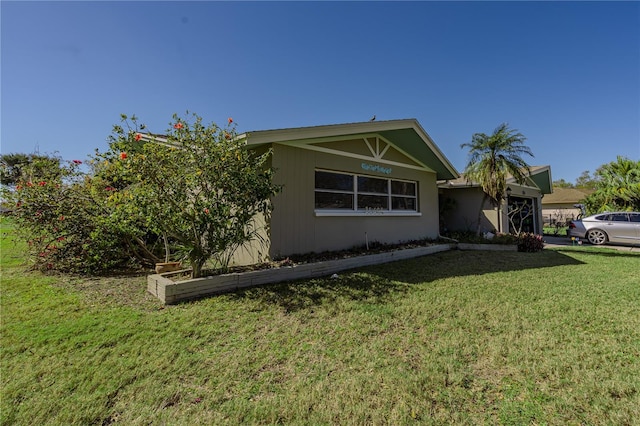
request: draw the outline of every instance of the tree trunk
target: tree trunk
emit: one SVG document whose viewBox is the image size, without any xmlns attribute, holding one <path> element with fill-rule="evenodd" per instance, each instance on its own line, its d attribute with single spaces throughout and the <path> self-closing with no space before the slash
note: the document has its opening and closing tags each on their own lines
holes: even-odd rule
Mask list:
<svg viewBox="0 0 640 426">
<path fill-rule="evenodd" d="M 198 259 L 190 258 L 191 268 L 192 266 L 192 272 L 191 277 L 194 278 L 200 278 L 202 275 L 203 268 L 205 261 L 201 259 Z"/>
<path fill-rule="evenodd" d="M 165 251 L 165 263 L 168 263 L 169 261 L 170 255 L 170 251 L 168 242 L 168 238 L 166 234 L 167 233 L 163 233 L 163 239 Z"/>
<path fill-rule="evenodd" d="M 477 221 L 477 229 L 476 234 L 479 236 L 481 233 L 481 222 L 484 205 L 485 202 L 488 198 L 487 194 L 483 193 L 484 195 L 479 209 Z"/>
</svg>

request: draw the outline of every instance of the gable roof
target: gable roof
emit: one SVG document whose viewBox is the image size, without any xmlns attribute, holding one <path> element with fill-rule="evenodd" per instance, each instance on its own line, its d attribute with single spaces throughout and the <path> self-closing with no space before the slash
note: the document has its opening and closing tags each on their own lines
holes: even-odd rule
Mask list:
<svg viewBox="0 0 640 426">
<path fill-rule="evenodd" d="M 530 166 L 530 173 L 529 177 L 540 190 L 542 194 L 551 194 L 553 190 L 551 172 L 550 166 L 546 165 L 547 166 Z M 511 178 L 512 182 L 515 182 L 515 179 Z"/>
<path fill-rule="evenodd" d="M 248 146 L 256 147 L 267 144 L 284 142 L 305 144 L 321 142 L 326 139 L 345 136 L 354 137 L 378 134 L 419 163 L 422 166 L 436 172 L 437 180 L 456 179 L 460 175 L 457 171 L 418 122 L 416 119 L 402 119 L 400 120 L 374 121 L 304 127 L 254 131 L 247 132 L 238 136 L 241 139 L 245 139 Z"/>
<path fill-rule="evenodd" d="M 543 166 L 530 166 L 530 173 L 527 177 L 523 186 L 539 189 L 542 194 L 550 194 L 553 192 L 550 166 L 547 165 Z M 480 185 L 476 182 L 468 182 L 464 176 L 460 176 L 459 178 L 440 183 L 438 187 L 445 188 L 452 188 L 450 189 L 469 187 L 479 187 Z M 509 174 L 506 179 L 506 184 L 517 184 L 515 178 Z"/>
<path fill-rule="evenodd" d="M 549 204 L 574 204 L 578 203 L 589 195 L 595 191 L 589 189 L 567 188 L 555 188 L 552 194 L 545 196 L 542 201 L 542 205 Z"/>
</svg>

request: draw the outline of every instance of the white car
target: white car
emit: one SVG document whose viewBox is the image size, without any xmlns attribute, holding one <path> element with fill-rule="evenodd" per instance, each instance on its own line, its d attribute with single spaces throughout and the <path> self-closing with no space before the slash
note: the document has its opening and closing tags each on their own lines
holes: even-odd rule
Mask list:
<svg viewBox="0 0 640 426">
<path fill-rule="evenodd" d="M 640 212 L 606 212 L 571 221 L 568 228 L 567 233 L 569 237 L 575 237 L 588 240 L 591 244 L 600 245 L 607 243 L 614 243 L 640 245 Z"/>
</svg>

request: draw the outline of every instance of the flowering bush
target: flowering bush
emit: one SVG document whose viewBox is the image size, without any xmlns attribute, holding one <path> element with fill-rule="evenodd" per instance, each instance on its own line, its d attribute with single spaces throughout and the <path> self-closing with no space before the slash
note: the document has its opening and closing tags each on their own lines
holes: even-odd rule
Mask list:
<svg viewBox="0 0 640 426">
<path fill-rule="evenodd" d="M 223 268 L 227 267 L 234 252 L 240 247 L 258 236 L 261 229 L 255 219 L 260 215 L 268 215 L 271 208 L 270 199 L 279 189 L 272 181 L 273 170 L 268 166 L 269 152 L 256 153 L 246 149 L 236 137 L 235 126 L 231 117 L 227 121 L 227 128 L 222 128 L 213 123 L 205 126 L 199 116 L 192 114 L 185 119 L 174 115 L 172 122 L 164 135 L 141 134 L 143 127 L 138 124 L 136 117 L 121 116 L 123 125 L 115 126 L 108 151 L 100 156 L 107 164 L 117 163 L 117 173 L 111 175 L 115 186 L 117 177 L 122 185 L 121 192 L 126 195 L 131 213 L 144 221 L 149 228 L 172 239 L 184 250 L 192 268 L 194 277 L 200 276 L 204 263 L 211 259 Z"/>
<path fill-rule="evenodd" d="M 19 234 L 28 242 L 28 254 L 33 266 L 39 269 L 82 272 L 93 272 L 104 271 L 136 260 L 147 265 L 153 257 L 143 241 L 150 236 L 148 231 L 138 226 L 125 226 L 123 222 L 113 224 L 118 220 L 120 207 L 110 196 L 101 179 L 81 171 L 79 167 L 82 163 L 79 159 L 66 163 L 59 161 L 50 163 L 55 170 L 36 170 L 28 167 L 12 193 L 8 193 L 8 197 L 15 205 L 13 212 Z"/>
<path fill-rule="evenodd" d="M 92 272 L 105 270 L 133 261 L 140 265 L 151 265 L 162 260 L 163 250 L 167 261 L 170 250 L 182 250 L 191 263 L 194 277 L 200 276 L 204 264 L 212 258 L 219 267 L 226 268 L 235 250 L 260 235 L 261 228 L 256 218 L 270 214 L 270 199 L 279 189 L 272 181 L 273 170 L 268 166 L 269 151 L 258 153 L 247 150 L 237 138 L 233 121 L 230 117 L 224 129 L 214 124 L 203 126 L 202 119 L 194 114 L 186 119 L 175 116 L 164 136 L 143 132 L 146 126 L 138 124 L 136 116 L 121 115 L 122 125 L 114 126 L 108 150 L 102 153 L 98 152 L 88 163 L 76 160 L 63 164 L 58 158 L 19 173 L 4 173 L 16 182 L 15 190 L 9 192 L 19 230 L 29 243 L 30 257 L 38 268 Z M 91 172 L 80 171 L 83 163 Z"/>
<path fill-rule="evenodd" d="M 532 233 L 521 233 L 518 237 L 518 251 L 523 252 L 537 252 L 543 250 L 544 246 L 543 236 Z"/>
</svg>

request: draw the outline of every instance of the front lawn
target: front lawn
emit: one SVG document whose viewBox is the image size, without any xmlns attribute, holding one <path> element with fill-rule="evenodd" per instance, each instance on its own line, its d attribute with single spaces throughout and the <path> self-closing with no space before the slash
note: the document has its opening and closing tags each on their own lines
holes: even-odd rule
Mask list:
<svg viewBox="0 0 640 426">
<path fill-rule="evenodd" d="M 572 247 L 535 253 L 454 251 L 342 273 L 337 278 L 271 285 L 165 308 L 145 292 L 145 277 L 82 278 L 25 272 L 18 249 L 3 229 L 2 246 L 1 401 L 0 424 L 282 424 L 635 424 L 640 416 L 640 292 L 638 277 L 640 255 Z"/>
<path fill-rule="evenodd" d="M 555 236 L 567 236 L 567 226 L 563 226 L 553 227 L 549 226 L 551 227 L 544 227 L 543 232 L 544 235 Z"/>
</svg>

